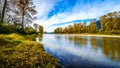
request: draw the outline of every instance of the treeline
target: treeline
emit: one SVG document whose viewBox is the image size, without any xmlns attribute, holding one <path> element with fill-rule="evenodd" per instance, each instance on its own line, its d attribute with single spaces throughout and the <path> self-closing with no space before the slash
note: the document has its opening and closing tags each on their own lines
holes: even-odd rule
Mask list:
<svg viewBox="0 0 120 68">
<path fill-rule="evenodd" d="M 28 33 L 34 33 L 36 32 L 30 25 L 33 21 L 34 20 L 36 19 L 35 15 L 37 12 L 35 9 L 35 7 L 32 0 L 0 0 L 0 33 L 12 33 L 16 32 L 25 34 Z"/>
<path fill-rule="evenodd" d="M 78 23 L 78 24 L 75 23 L 74 25 L 70 25 L 64 28 L 59 27 L 55 29 L 54 28 L 54 33 L 57 34 L 73 34 L 88 33 L 94 33 L 109 34 L 120 34 L 120 12 L 113 12 L 109 13 L 105 15 L 101 16 L 99 21 L 96 21 L 96 19 L 92 19 L 94 20 L 88 25 L 87 26 L 86 22 L 82 23 Z M 100 25 L 96 23 L 99 22 L 100 24 Z M 99 26 L 101 27 L 98 27 Z"/>
</svg>

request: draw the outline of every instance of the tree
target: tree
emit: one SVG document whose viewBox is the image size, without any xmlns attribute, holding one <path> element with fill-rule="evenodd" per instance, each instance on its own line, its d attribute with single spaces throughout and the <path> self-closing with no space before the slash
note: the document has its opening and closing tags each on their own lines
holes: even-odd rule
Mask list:
<svg viewBox="0 0 120 68">
<path fill-rule="evenodd" d="M 114 25 L 113 26 L 114 30 L 120 30 L 120 21 L 119 12 L 114 12 L 113 14 L 114 16 L 113 21 Z"/>
<path fill-rule="evenodd" d="M 57 34 L 62 34 L 63 32 L 61 27 L 54 29 L 54 33 Z"/>
<path fill-rule="evenodd" d="M 36 7 L 34 6 L 32 0 L 19 0 L 18 2 L 18 6 L 17 4 L 19 11 L 19 12 L 21 16 L 21 21 L 22 19 L 21 24 L 23 30 L 25 26 L 25 21 L 26 23 L 29 22 L 33 22 L 31 21 L 35 18 L 31 16 L 35 15 L 33 14 L 36 14 L 36 12 L 34 8 Z"/>
<path fill-rule="evenodd" d="M 39 24 L 34 23 L 33 25 L 36 32 L 38 32 Z"/>
<path fill-rule="evenodd" d="M 5 12 L 7 5 L 7 0 L 4 0 L 4 2 L 1 14 L 1 23 L 3 23 L 4 17 L 5 16 Z"/>
<path fill-rule="evenodd" d="M 74 29 L 72 28 L 75 28 L 71 25 L 69 25 L 68 28 L 68 33 L 70 34 L 74 33 Z"/>
<path fill-rule="evenodd" d="M 86 22 L 84 22 L 80 25 L 82 25 L 81 31 L 83 32 L 81 33 L 86 33 L 87 31 L 87 26 Z"/>
<path fill-rule="evenodd" d="M 68 28 L 66 26 L 63 30 L 63 33 L 68 33 Z"/>
<path fill-rule="evenodd" d="M 43 34 L 44 30 L 43 31 L 43 26 L 40 25 L 39 28 L 39 33 Z"/>
<path fill-rule="evenodd" d="M 96 33 L 97 31 L 97 29 L 96 22 L 91 22 L 89 26 L 89 33 Z"/>
<path fill-rule="evenodd" d="M 106 19 L 107 15 L 103 15 L 105 16 L 102 16 L 100 20 L 101 26 L 101 30 L 104 31 L 105 31 L 106 27 L 105 29 L 105 25 L 107 21 Z"/>
</svg>

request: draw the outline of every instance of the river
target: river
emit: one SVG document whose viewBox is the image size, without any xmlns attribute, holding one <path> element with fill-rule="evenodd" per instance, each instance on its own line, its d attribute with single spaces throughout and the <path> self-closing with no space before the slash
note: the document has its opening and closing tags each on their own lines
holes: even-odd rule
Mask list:
<svg viewBox="0 0 120 68">
<path fill-rule="evenodd" d="M 98 37 L 88 36 L 72 35 L 56 34 L 44 34 L 42 40 L 43 46 L 44 44 L 44 49 L 50 54 L 57 58 L 58 59 L 59 59 L 61 65 L 62 65 L 66 68 L 120 68 L 120 38 L 106 37 Z"/>
</svg>

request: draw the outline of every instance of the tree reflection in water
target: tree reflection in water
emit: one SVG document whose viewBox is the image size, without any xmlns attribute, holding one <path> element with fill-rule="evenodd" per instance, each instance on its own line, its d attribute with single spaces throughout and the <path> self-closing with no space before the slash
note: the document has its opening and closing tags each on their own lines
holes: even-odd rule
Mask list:
<svg viewBox="0 0 120 68">
<path fill-rule="evenodd" d="M 102 51 L 105 56 L 113 60 L 115 60 L 120 61 L 120 39 L 118 38 L 102 38 Z"/>
<path fill-rule="evenodd" d="M 75 45 L 76 46 L 86 47 L 85 48 L 89 45 L 87 44 L 90 44 L 91 49 L 95 51 L 96 52 L 100 49 L 104 56 L 106 56 L 106 57 L 111 59 L 112 60 L 120 61 L 120 39 L 118 38 L 103 37 L 92 37 L 88 36 L 84 37 L 80 36 L 76 36 L 70 37 L 72 36 L 66 36 L 68 37 L 64 37 L 69 41 L 67 42 L 73 42 Z"/>
<path fill-rule="evenodd" d="M 36 36 L 36 40 L 37 42 L 41 42 L 43 38 L 43 34 L 37 34 Z"/>
</svg>

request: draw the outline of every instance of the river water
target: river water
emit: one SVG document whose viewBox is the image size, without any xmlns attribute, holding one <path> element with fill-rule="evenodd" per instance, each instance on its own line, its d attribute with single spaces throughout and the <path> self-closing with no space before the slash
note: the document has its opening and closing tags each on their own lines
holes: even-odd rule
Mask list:
<svg viewBox="0 0 120 68">
<path fill-rule="evenodd" d="M 61 65 L 62 65 L 66 68 L 120 68 L 120 38 L 106 37 L 100 37 L 84 36 L 75 35 L 53 34 L 44 34 L 42 40 L 43 46 L 44 44 L 44 49 L 50 54 L 57 58 L 58 59 L 59 59 Z"/>
</svg>

